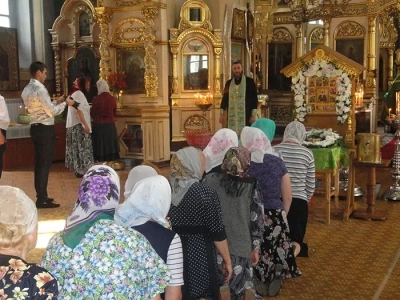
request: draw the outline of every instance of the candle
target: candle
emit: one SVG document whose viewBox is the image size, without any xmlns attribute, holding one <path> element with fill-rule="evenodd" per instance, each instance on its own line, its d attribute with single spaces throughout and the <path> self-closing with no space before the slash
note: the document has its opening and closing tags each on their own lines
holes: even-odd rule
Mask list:
<svg viewBox="0 0 400 300">
<path fill-rule="evenodd" d="M 391 108 L 389 108 L 389 112 L 388 113 L 390 119 L 391 116 Z"/>
<path fill-rule="evenodd" d="M 399 116 L 400 114 L 400 91 L 396 91 L 396 115 Z"/>
</svg>

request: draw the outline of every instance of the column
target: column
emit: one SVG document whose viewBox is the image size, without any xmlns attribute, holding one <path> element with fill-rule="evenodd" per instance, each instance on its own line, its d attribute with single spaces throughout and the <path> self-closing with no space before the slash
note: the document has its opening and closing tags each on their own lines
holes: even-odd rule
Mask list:
<svg viewBox="0 0 400 300">
<path fill-rule="evenodd" d="M 144 60 L 145 64 L 145 81 L 146 97 L 154 97 L 158 96 L 158 85 L 157 64 L 155 44 L 154 27 L 154 22 L 153 18 L 158 15 L 158 8 L 149 7 L 151 8 L 144 8 L 140 11 L 145 18 L 143 36 L 145 40 L 144 42 L 145 54 Z"/>
<path fill-rule="evenodd" d="M 296 59 L 302 56 L 303 54 L 304 45 L 303 36 L 303 24 L 301 23 L 297 23 L 299 24 L 295 24 L 296 32 Z"/>
<path fill-rule="evenodd" d="M 368 18 L 368 49 L 367 74 L 365 90 L 365 94 L 364 97 L 370 97 L 375 96 L 376 92 L 376 82 L 375 78 L 376 62 L 376 16 L 371 14 Z"/>
<path fill-rule="evenodd" d="M 110 57 L 110 53 L 109 48 L 110 44 L 108 36 L 109 32 L 108 22 L 112 19 L 112 14 L 104 7 L 96 7 L 95 18 L 98 23 L 100 27 L 100 32 L 99 36 L 100 42 L 99 50 L 100 54 L 100 71 L 99 78 L 107 80 L 110 73 L 111 69 L 109 65 Z"/>
<path fill-rule="evenodd" d="M 389 56 L 388 59 L 388 82 L 392 82 L 393 80 L 393 73 L 394 55 L 394 48 L 389 48 L 388 51 Z"/>
</svg>

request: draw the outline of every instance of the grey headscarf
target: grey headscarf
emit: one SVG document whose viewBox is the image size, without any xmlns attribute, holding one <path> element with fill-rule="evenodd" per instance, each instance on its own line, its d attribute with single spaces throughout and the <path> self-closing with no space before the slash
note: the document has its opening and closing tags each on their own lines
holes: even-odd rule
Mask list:
<svg viewBox="0 0 400 300">
<path fill-rule="evenodd" d="M 306 137 L 306 131 L 305 127 L 302 123 L 297 121 L 293 121 L 286 126 L 282 142 L 284 143 L 287 142 L 302 145 Z"/>
<path fill-rule="evenodd" d="M 170 181 L 171 186 L 172 190 L 172 203 L 176 206 L 178 205 L 193 183 L 200 181 L 202 177 L 201 168 L 201 161 L 200 154 L 199 150 L 193 147 L 189 147 L 178 150 L 172 157 L 170 163 L 171 168 Z"/>
<path fill-rule="evenodd" d="M 100 95 L 102 93 L 106 92 L 110 92 L 108 83 L 105 80 L 101 79 L 97 81 L 96 86 L 97 84 L 98 94 Z"/>
</svg>

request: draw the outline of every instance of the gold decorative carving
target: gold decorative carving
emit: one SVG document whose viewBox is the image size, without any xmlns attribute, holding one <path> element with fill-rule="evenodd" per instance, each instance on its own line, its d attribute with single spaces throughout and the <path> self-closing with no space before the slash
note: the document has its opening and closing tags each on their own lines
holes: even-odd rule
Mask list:
<svg viewBox="0 0 400 300">
<path fill-rule="evenodd" d="M 110 65 L 109 67 L 110 55 L 109 48 L 110 42 L 108 38 L 109 30 L 108 24 L 112 17 L 111 12 L 107 9 L 103 7 L 98 7 L 100 8 L 95 8 L 96 12 L 95 14 L 95 18 L 100 27 L 100 32 L 99 36 L 100 42 L 99 50 L 101 59 L 100 60 L 100 72 L 99 77 L 102 79 L 107 80 L 111 70 Z"/>
<path fill-rule="evenodd" d="M 277 28 L 273 30 L 272 42 L 277 43 L 281 43 L 292 42 L 293 40 L 293 38 L 290 32 L 285 28 Z"/>
<path fill-rule="evenodd" d="M 71 29 L 73 36 L 73 38 L 76 42 L 76 40 L 79 36 L 79 18 L 82 12 L 83 13 L 87 13 L 89 17 L 90 36 L 84 37 L 80 37 L 81 39 L 85 38 L 89 38 L 92 36 L 93 20 L 94 22 L 92 12 L 89 7 L 88 7 L 84 5 L 80 5 L 74 9 L 72 16 L 72 20 L 70 24 L 67 25 L 71 28 Z"/>
<path fill-rule="evenodd" d="M 131 6 L 141 4 L 139 3 L 150 2 L 147 0 L 114 0 L 116 5 L 119 6 Z"/>
<path fill-rule="evenodd" d="M 293 120 L 292 111 L 292 107 L 290 106 L 279 106 L 271 105 L 270 112 L 270 118 L 274 120 L 275 122 L 280 123 L 284 123 L 286 124 L 292 121 Z"/>
<path fill-rule="evenodd" d="M 348 37 L 355 38 L 364 38 L 365 34 L 365 30 L 364 29 L 359 23 L 352 21 L 344 21 L 339 25 L 335 31 L 335 37 L 336 39 L 343 38 L 350 38 Z"/>
<path fill-rule="evenodd" d="M 211 32 L 213 29 L 211 22 L 211 16 L 209 8 L 202 0 L 192 0 L 190 1 L 186 1 L 182 6 L 180 10 L 180 20 L 178 28 L 180 32 L 181 32 L 193 27 L 202 28 Z"/>
<path fill-rule="evenodd" d="M 144 60 L 145 62 L 145 81 L 146 97 L 154 97 L 158 96 L 158 85 L 157 64 L 155 44 L 154 26 L 154 22 L 153 18 L 158 15 L 158 9 L 154 8 L 145 8 L 140 11 L 145 18 L 144 27 L 143 37 L 144 35 L 144 47 L 146 52 Z"/>
<path fill-rule="evenodd" d="M 124 117 L 128 116 L 131 117 L 141 117 L 142 114 L 141 109 L 137 108 L 118 108 L 117 111 L 117 116 Z"/>
<path fill-rule="evenodd" d="M 58 44 L 54 44 L 56 45 L 52 45 L 54 53 L 55 69 L 56 88 L 56 93 L 60 95 L 62 94 L 61 85 L 62 78 L 61 73 L 61 50 Z"/>
<path fill-rule="evenodd" d="M 311 32 L 310 37 L 311 43 L 318 43 L 322 44 L 323 42 L 324 35 L 324 31 L 323 27 L 319 27 L 317 28 L 316 28 Z"/>
<path fill-rule="evenodd" d="M 144 41 L 144 27 L 145 25 L 143 21 L 139 19 L 131 17 L 123 20 L 116 25 L 112 37 L 112 44 L 133 44 Z M 131 36 L 134 35 L 134 37 Z"/>
</svg>

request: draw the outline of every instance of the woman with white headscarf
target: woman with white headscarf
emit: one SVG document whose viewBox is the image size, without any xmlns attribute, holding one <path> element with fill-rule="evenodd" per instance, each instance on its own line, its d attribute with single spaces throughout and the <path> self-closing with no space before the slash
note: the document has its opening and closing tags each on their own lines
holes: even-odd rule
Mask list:
<svg viewBox="0 0 400 300">
<path fill-rule="evenodd" d="M 291 203 L 291 191 L 290 178 L 288 172 L 282 159 L 274 154 L 272 146 L 266 135 L 260 129 L 251 127 L 244 127 L 241 133 L 241 137 L 242 145 L 251 152 L 251 161 L 249 171 L 249 175 L 255 178 L 258 182 L 260 186 L 264 208 L 264 219 L 265 223 L 263 239 L 260 249 L 260 260 L 258 264 L 254 269 L 254 276 L 264 284 L 256 286 L 257 292 L 263 295 L 275 296 L 280 290 L 283 278 L 289 278 L 301 275 L 296 263 L 295 257 L 290 238 L 290 232 L 287 217 Z"/>
<path fill-rule="evenodd" d="M 206 160 L 205 169 L 205 173 L 214 172 L 220 172 L 220 167 L 226 152 L 232 147 L 238 147 L 238 139 L 237 135 L 233 130 L 226 128 L 222 128 L 215 133 L 203 151 Z"/>
<path fill-rule="evenodd" d="M 58 285 L 54 276 L 45 269 L 36 265 L 26 262 L 26 257 L 29 251 L 33 250 L 36 245 L 38 233 L 38 219 L 37 210 L 33 201 L 21 190 L 17 188 L 9 186 L 0 186 L 0 279 L 0 299 L 57 299 L 58 293 Z"/>
<path fill-rule="evenodd" d="M 181 287 L 184 283 L 183 278 L 183 261 L 182 246 L 180 238 L 177 234 L 170 229 L 166 217 L 171 205 L 171 189 L 168 181 L 165 177 L 158 175 L 153 176 L 147 176 L 143 179 L 138 181 L 133 187 L 129 197 L 121 204 L 117 207 L 114 218 L 115 222 L 123 227 L 135 229 L 144 235 L 151 244 L 154 249 L 167 265 L 171 273 L 171 280 L 165 291 L 165 299 L 182 299 Z M 145 166 L 138 166 L 137 169 L 144 169 Z"/>
<path fill-rule="evenodd" d="M 158 175 L 157 171 L 153 168 L 151 166 L 145 165 L 138 165 L 130 170 L 128 177 L 125 183 L 124 195 L 125 201 L 130 196 L 132 189 L 135 185 L 136 183 L 145 178 Z"/>
<path fill-rule="evenodd" d="M 306 130 L 303 124 L 297 121 L 293 121 L 287 125 L 285 129 L 282 143 L 274 147 L 281 155 L 290 176 L 292 191 L 292 201 L 288 217 L 288 221 L 290 228 L 291 238 L 295 247 L 295 255 L 306 257 L 308 256 L 308 246 L 303 241 L 306 231 L 308 215 L 308 203 L 314 193 L 315 187 L 315 161 L 311 150 L 302 145 L 306 137 Z"/>
<path fill-rule="evenodd" d="M 66 221 L 65 229 L 52 237 L 42 257 L 41 265 L 52 270 L 60 285 L 60 299 L 158 299 L 170 280 L 167 266 L 151 246 L 146 238 L 133 229 L 122 227 L 114 222 L 114 214 L 119 201 L 120 189 L 119 177 L 113 169 L 104 165 L 95 165 L 86 172 L 79 187 L 78 198 L 72 212 Z"/>
<path fill-rule="evenodd" d="M 200 298 L 211 299 L 218 299 L 219 293 L 216 249 L 220 253 L 224 261 L 225 281 L 228 282 L 232 273 L 232 267 L 224 227 L 222 221 L 221 207 L 216 192 L 204 183 L 200 182 L 205 169 L 205 158 L 203 152 L 193 147 L 189 147 L 178 150 L 172 157 L 170 163 L 171 167 L 170 182 L 172 189 L 172 203 L 169 213 L 173 231 L 179 234 L 181 238 L 184 258 L 184 280 L 185 284 L 182 290 L 183 300 L 196 300 Z"/>
<path fill-rule="evenodd" d="M 119 145 L 119 141 L 115 124 L 116 120 L 116 113 L 117 105 L 116 98 L 110 94 L 109 87 L 106 81 L 100 78 L 97 82 L 98 95 L 93 98 L 92 102 L 91 113 L 90 113 L 93 120 L 92 138 L 93 146 L 93 153 L 95 161 L 112 161 L 120 158 L 119 153 L 120 150 Z"/>
</svg>

